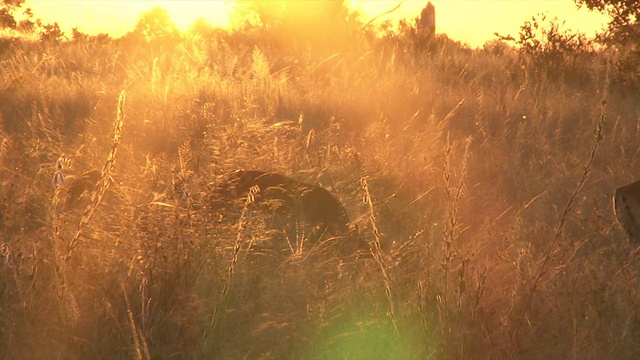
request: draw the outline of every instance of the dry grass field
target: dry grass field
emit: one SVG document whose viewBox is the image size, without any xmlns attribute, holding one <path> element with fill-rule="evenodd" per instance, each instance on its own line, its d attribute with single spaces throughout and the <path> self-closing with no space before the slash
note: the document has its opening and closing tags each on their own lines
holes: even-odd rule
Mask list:
<svg viewBox="0 0 640 360">
<path fill-rule="evenodd" d="M 288 28 L 249 26 L 230 33 L 201 24 L 182 34 L 168 27 L 139 29 L 120 39 L 76 35 L 72 39 L 4 40 L 0 46 L 0 359 L 640 359 L 640 256 L 615 221 L 610 201 L 616 188 L 640 178 L 640 94 L 634 84 L 620 79 L 610 53 L 584 45 L 552 51 L 494 42 L 480 49 L 470 49 L 441 35 L 426 39 L 408 23 L 395 35 L 373 36 L 373 31 L 350 19 L 335 30 L 309 37 Z M 327 189 L 343 204 L 366 249 L 365 257 L 337 254 L 331 241 L 303 245 L 309 231 L 284 232 L 270 224 L 264 211 L 256 211 L 249 193 L 234 217 L 216 217 L 208 202 L 212 185 L 222 174 L 239 169 L 275 172 Z"/>
</svg>

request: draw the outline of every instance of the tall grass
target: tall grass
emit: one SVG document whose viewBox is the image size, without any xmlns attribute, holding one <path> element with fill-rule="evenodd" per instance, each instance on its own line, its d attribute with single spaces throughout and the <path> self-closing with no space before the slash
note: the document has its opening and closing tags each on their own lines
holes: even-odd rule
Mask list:
<svg viewBox="0 0 640 360">
<path fill-rule="evenodd" d="M 524 60 L 514 49 L 495 43 L 473 51 L 440 35 L 426 44 L 409 34 L 367 40 L 355 34 L 349 48 L 277 43 L 255 28 L 232 33 L 191 31 L 169 48 L 126 39 L 15 44 L 0 55 L 0 199 L 1 257 L 0 264 L 0 357 L 5 358 L 485 358 L 636 358 L 640 353 L 638 254 L 614 222 L 609 201 L 616 186 L 632 181 L 638 169 L 637 94 L 608 79 L 605 54 L 591 53 L 564 65 L 590 70 L 574 80 L 570 75 L 552 76 L 563 64 Z M 286 245 L 304 242 L 275 229 L 247 202 L 239 222 L 222 220 L 210 210 L 209 193 L 219 174 L 240 168 L 274 171 L 329 189 L 345 206 L 372 256 L 345 258 L 319 243 L 295 249 Z"/>
</svg>

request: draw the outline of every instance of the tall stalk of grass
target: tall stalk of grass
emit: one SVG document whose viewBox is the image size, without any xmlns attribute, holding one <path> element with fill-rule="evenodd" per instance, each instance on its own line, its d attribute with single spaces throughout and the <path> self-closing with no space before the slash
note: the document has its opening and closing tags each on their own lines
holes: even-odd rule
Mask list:
<svg viewBox="0 0 640 360">
<path fill-rule="evenodd" d="M 249 193 L 248 193 L 237 224 L 237 231 L 234 243 L 232 257 L 227 269 L 227 279 L 223 284 L 218 299 L 217 304 L 213 310 L 208 326 L 204 329 L 200 346 L 200 351 L 201 353 L 205 346 L 210 333 L 216 326 L 220 312 L 224 310 L 226 300 L 234 277 L 236 266 L 237 265 L 241 248 L 241 242 L 247 214 L 249 207 L 254 201 L 256 196 L 260 190 L 260 189 L 257 185 L 250 188 Z"/>
<path fill-rule="evenodd" d="M 79 315 L 79 308 L 75 297 L 68 287 L 69 282 L 67 278 L 66 267 L 69 259 L 76 248 L 83 233 L 90 221 L 96 209 L 100 204 L 110 183 L 123 128 L 125 116 L 124 110 L 125 108 L 126 94 L 123 90 L 119 96 L 117 104 L 117 112 L 114 124 L 113 138 L 110 151 L 103 166 L 99 180 L 91 194 L 91 199 L 85 209 L 73 236 L 66 245 L 61 242 L 65 241 L 59 237 L 61 226 L 57 212 L 60 192 L 60 185 L 56 190 L 54 194 L 52 210 L 53 209 L 52 221 L 53 227 L 53 236 L 56 248 L 57 274 L 59 278 L 57 282 L 58 292 L 63 299 L 67 299 L 67 306 L 72 313 L 73 323 L 77 322 Z M 59 175 L 57 171 L 54 177 L 54 182 Z"/>
<path fill-rule="evenodd" d="M 382 250 L 379 231 L 376 223 L 373 203 L 366 178 L 361 178 L 361 184 L 364 194 L 363 199 L 369 210 L 369 220 L 372 227 L 374 238 L 369 244 L 370 251 L 374 258 L 382 275 L 385 288 L 385 293 L 388 303 L 390 320 L 394 330 L 395 335 L 399 340 L 400 336 L 397 320 L 394 299 L 392 291 L 392 282 L 387 270 L 387 267 Z"/>
<path fill-rule="evenodd" d="M 127 314 L 131 330 L 134 343 L 135 352 L 137 360 L 151 359 L 147 341 L 139 328 L 136 323 L 135 318 L 129 298 L 125 287 L 123 284 L 123 294 L 125 301 Z"/>
<path fill-rule="evenodd" d="M 451 316 L 451 308 L 454 307 L 460 312 L 461 306 L 462 296 L 466 289 L 465 280 L 465 264 L 469 261 L 464 256 L 456 244 L 461 232 L 461 223 L 458 213 L 460 206 L 460 199 L 464 193 L 465 183 L 465 177 L 467 170 L 467 162 L 472 139 L 470 136 L 466 141 L 462 163 L 461 172 L 457 184 L 454 181 L 451 165 L 452 145 L 448 142 L 445 154 L 445 162 L 443 171 L 443 175 L 445 184 L 446 204 L 447 204 L 445 218 L 443 234 L 444 244 L 442 264 L 443 289 L 440 312 L 441 316 L 440 322 L 441 330 L 445 339 L 450 335 L 449 330 L 453 323 L 454 317 Z M 458 298 L 454 305 L 450 300 L 452 290 L 450 286 L 452 282 L 452 272 L 456 266 L 458 262 L 458 286 Z M 463 342 L 460 347 L 461 357 L 464 358 L 464 337 Z"/>
<path fill-rule="evenodd" d="M 66 251 L 63 255 L 63 264 L 76 247 L 81 236 L 87 225 L 90 221 L 96 209 L 102 200 L 106 191 L 110 184 L 112 174 L 115 163 L 118 148 L 122 134 L 125 115 L 124 108 L 126 100 L 126 94 L 122 90 L 118 98 L 116 119 L 114 125 L 113 138 L 110 151 L 102 168 L 100 178 L 95 189 L 91 195 L 91 199 L 84 212 L 74 235 L 67 247 Z"/>
</svg>

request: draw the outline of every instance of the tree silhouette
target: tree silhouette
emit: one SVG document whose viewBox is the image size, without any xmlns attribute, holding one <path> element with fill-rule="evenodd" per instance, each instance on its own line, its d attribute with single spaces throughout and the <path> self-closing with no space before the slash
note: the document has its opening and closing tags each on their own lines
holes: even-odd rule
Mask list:
<svg viewBox="0 0 640 360">
<path fill-rule="evenodd" d="M 162 46 L 173 46 L 180 41 L 180 33 L 175 24 L 171 22 L 170 17 L 166 10 L 160 7 L 154 7 L 154 8 L 142 14 L 137 22 L 134 30 L 130 35 L 138 40 L 143 40 L 153 45 Z"/>
<path fill-rule="evenodd" d="M 25 33 L 32 32 L 38 24 L 32 21 L 33 15 L 30 8 L 22 8 L 26 0 L 0 0 L 0 29 L 8 29 L 17 30 Z M 17 21 L 16 17 L 22 9 L 23 20 Z"/>
<path fill-rule="evenodd" d="M 606 45 L 612 46 L 618 49 L 620 54 L 620 58 L 616 63 L 618 76 L 621 80 L 626 82 L 631 81 L 637 83 L 640 79 L 640 3 L 636 0 L 575 0 L 578 6 L 585 6 L 591 10 L 596 10 L 609 16 L 609 20 L 607 32 L 599 36 L 599 40 Z"/>
<path fill-rule="evenodd" d="M 353 34 L 358 31 L 361 25 L 356 19 L 355 14 L 350 12 L 341 1 L 284 1 L 280 2 L 244 1 L 236 5 L 236 15 L 233 21 L 242 23 L 246 26 L 258 26 L 267 31 L 272 37 L 280 40 L 284 43 L 296 42 L 312 44 L 316 46 L 336 46 L 347 45 Z"/>
<path fill-rule="evenodd" d="M 640 27 L 638 23 L 640 19 L 640 2 L 633 0 L 575 0 L 579 6 L 585 6 L 591 10 L 596 10 L 609 16 L 610 20 L 608 27 L 608 34 L 606 40 L 620 44 L 626 44 L 630 42 L 640 43 Z"/>
<path fill-rule="evenodd" d="M 20 8 L 24 2 L 24 0 L 3 0 L 0 4 L 0 28 L 5 28 L 16 29 L 17 25 L 17 21 L 15 19 L 15 14 Z"/>
</svg>

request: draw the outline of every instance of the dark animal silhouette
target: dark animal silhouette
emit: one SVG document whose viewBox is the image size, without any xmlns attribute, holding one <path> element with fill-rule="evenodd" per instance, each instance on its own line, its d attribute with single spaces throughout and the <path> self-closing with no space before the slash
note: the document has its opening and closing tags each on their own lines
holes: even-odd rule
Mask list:
<svg viewBox="0 0 640 360">
<path fill-rule="evenodd" d="M 353 238 L 357 233 L 351 225 L 347 212 L 342 204 L 328 191 L 320 187 L 298 181 L 292 178 L 276 173 L 251 170 L 239 170 L 222 175 L 212 186 L 210 202 L 212 209 L 219 212 L 228 213 L 238 212 L 242 207 L 252 187 L 256 186 L 260 189 L 253 197 L 252 206 L 257 206 L 263 214 L 277 220 L 272 223 L 272 227 L 284 229 L 290 235 L 294 233 L 293 227 L 304 226 L 308 229 L 307 236 L 312 242 L 336 237 Z"/>
<path fill-rule="evenodd" d="M 631 243 L 636 243 L 640 242 L 640 180 L 633 183 L 616 189 L 613 200 L 613 204 L 614 212 L 619 223 L 625 231 Z"/>
</svg>

